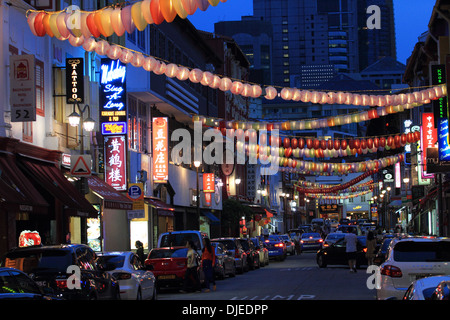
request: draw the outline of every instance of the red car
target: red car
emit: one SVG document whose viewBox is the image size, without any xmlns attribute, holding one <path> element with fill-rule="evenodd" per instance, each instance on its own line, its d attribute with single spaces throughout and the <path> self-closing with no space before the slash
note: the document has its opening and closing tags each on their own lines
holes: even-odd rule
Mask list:
<svg viewBox="0 0 450 320">
<path fill-rule="evenodd" d="M 151 270 L 156 278 L 156 284 L 158 289 L 163 288 L 179 288 L 183 287 L 183 282 L 187 267 L 187 253 L 188 249 L 185 247 L 165 247 L 163 248 L 155 248 L 150 251 L 148 257 L 145 261 L 145 266 L 151 266 Z"/>
</svg>

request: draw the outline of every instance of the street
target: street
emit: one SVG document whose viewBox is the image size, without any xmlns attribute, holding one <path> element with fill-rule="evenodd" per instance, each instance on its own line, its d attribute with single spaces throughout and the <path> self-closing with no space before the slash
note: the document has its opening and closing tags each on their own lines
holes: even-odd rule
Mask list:
<svg viewBox="0 0 450 320">
<path fill-rule="evenodd" d="M 305 252 L 300 255 L 289 256 L 282 262 L 271 260 L 268 266 L 239 275 L 234 278 L 228 278 L 216 281 L 217 288 L 215 292 L 180 293 L 175 291 L 161 291 L 158 296 L 158 300 L 245 300 L 249 301 L 266 300 L 375 300 L 375 291 L 367 289 L 366 282 L 369 276 L 364 266 L 355 273 L 350 273 L 346 266 L 330 266 L 322 269 L 318 267 L 315 261 L 315 252 Z"/>
</svg>

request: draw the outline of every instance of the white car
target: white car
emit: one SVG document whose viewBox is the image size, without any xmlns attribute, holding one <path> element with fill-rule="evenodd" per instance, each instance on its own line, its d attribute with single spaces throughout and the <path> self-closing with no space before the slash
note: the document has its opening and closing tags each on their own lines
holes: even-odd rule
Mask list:
<svg viewBox="0 0 450 320">
<path fill-rule="evenodd" d="M 405 293 L 412 283 L 419 279 L 432 276 L 450 275 L 450 239 L 446 238 L 422 237 L 411 237 L 402 239 L 394 238 L 390 243 L 385 262 L 380 265 L 379 287 L 377 286 L 377 300 L 394 299 L 402 299 Z"/>
<path fill-rule="evenodd" d="M 428 277 L 417 280 L 412 283 L 404 295 L 403 300 L 432 300 L 432 296 L 436 289 L 439 284 L 444 281 L 450 281 L 450 276 L 436 276 L 434 277 Z"/>
<path fill-rule="evenodd" d="M 145 269 L 145 268 L 138 257 L 134 252 L 129 252 L 108 252 L 98 253 L 98 255 L 108 271 L 119 282 L 120 294 L 121 299 L 126 300 L 145 300 L 149 299 L 153 300 L 157 299 L 156 287 L 155 282 L 156 281 L 155 277 L 151 271 Z"/>
</svg>

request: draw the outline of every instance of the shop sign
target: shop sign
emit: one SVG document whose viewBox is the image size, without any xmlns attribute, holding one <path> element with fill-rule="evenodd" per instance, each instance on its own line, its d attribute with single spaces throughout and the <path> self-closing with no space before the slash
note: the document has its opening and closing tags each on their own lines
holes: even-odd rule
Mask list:
<svg viewBox="0 0 450 320">
<path fill-rule="evenodd" d="M 106 136 L 105 139 L 105 181 L 114 188 L 119 191 L 126 191 L 127 182 L 126 167 L 126 140 L 125 136 L 121 135 L 122 136 Z"/>
<path fill-rule="evenodd" d="M 401 169 L 400 164 L 398 161 L 395 165 L 395 187 L 397 188 L 401 188 Z"/>
<path fill-rule="evenodd" d="M 100 74 L 100 94 L 99 92 L 101 130 L 103 135 L 126 134 L 127 132 L 127 119 L 126 96 L 126 65 L 119 60 L 114 60 L 107 58 L 101 59 Z"/>
<path fill-rule="evenodd" d="M 422 162 L 424 165 L 424 172 L 428 172 L 426 167 L 427 163 L 427 148 L 434 148 L 437 141 L 437 131 L 434 124 L 434 113 L 423 113 L 422 116 L 422 129 L 421 136 L 422 158 Z M 428 177 L 423 177 L 426 178 Z"/>
<path fill-rule="evenodd" d="M 17 122 L 36 121 L 36 88 L 35 65 L 35 59 L 34 55 L 12 55 L 9 60 L 10 72 L 10 93 L 11 115 L 11 122 Z"/>
<path fill-rule="evenodd" d="M 20 233 L 19 240 L 19 247 L 25 247 L 39 245 L 41 244 L 41 238 L 38 232 L 36 231 L 25 230 Z"/>
<path fill-rule="evenodd" d="M 438 152 L 438 148 L 434 147 L 435 148 L 428 148 L 427 151 L 427 167 L 428 172 L 433 173 L 445 173 L 450 171 L 450 161 L 440 161 L 439 158 Z"/>
<path fill-rule="evenodd" d="M 447 97 L 445 96 L 438 99 L 432 101 L 433 110 L 434 114 L 435 127 L 437 126 L 439 119 L 448 119 Z M 431 81 L 433 86 L 441 85 L 446 83 L 446 65 L 441 64 L 439 65 L 431 65 Z"/>
<path fill-rule="evenodd" d="M 68 104 L 84 104 L 84 62 L 83 58 L 66 58 L 66 102 Z"/>
<path fill-rule="evenodd" d="M 215 191 L 215 178 L 214 173 L 203 173 L 203 192 L 206 193 L 214 193 Z"/>
<path fill-rule="evenodd" d="M 448 119 L 439 119 L 438 135 L 439 149 L 439 160 L 442 161 L 449 161 L 450 159 L 450 155 L 449 134 L 449 123 Z"/>
<path fill-rule="evenodd" d="M 160 183 L 166 183 L 168 180 L 168 117 L 156 117 L 152 119 L 152 135 L 153 157 L 153 182 Z"/>
<path fill-rule="evenodd" d="M 133 210 L 140 210 L 144 213 L 144 193 L 143 184 L 141 183 L 132 183 L 134 184 L 129 184 L 128 191 L 128 198 L 132 200 L 133 202 Z"/>
</svg>

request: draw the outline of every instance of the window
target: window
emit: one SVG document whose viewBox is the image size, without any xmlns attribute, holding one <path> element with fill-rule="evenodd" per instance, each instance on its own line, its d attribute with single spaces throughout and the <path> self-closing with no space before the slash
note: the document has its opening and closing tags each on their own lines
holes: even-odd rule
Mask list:
<svg viewBox="0 0 450 320">
<path fill-rule="evenodd" d="M 36 114 L 41 116 L 45 116 L 45 112 L 44 93 L 44 63 L 41 61 L 36 59 Z"/>
</svg>

